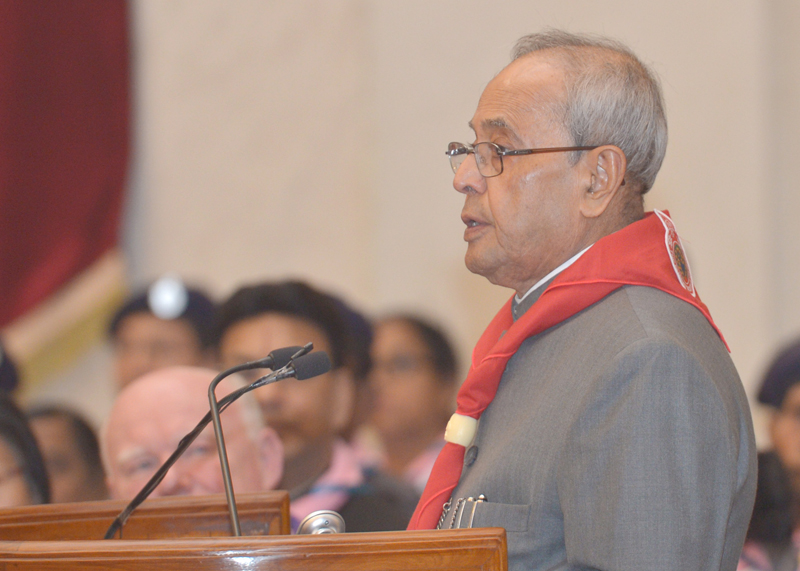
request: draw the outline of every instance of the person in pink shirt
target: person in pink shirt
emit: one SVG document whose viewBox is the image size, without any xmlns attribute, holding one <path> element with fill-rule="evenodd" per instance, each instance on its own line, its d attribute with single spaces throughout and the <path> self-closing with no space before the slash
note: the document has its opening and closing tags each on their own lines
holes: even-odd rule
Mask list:
<svg viewBox="0 0 800 571">
<path fill-rule="evenodd" d="M 441 330 L 424 319 L 410 315 L 399 314 L 377 321 L 371 352 L 373 365 L 369 379 L 374 401 L 369 423 L 377 433 L 382 447 L 382 460 L 379 465 L 388 473 L 409 483 L 420 493 L 424 487 L 434 462 L 444 443 L 444 429 L 455 408 L 455 395 L 458 385 L 456 356 L 451 344 Z"/>
</svg>

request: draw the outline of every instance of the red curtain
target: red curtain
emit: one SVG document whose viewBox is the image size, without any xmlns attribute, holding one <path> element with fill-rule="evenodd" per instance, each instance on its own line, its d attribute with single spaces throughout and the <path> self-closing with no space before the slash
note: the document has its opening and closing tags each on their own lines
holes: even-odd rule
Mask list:
<svg viewBox="0 0 800 571">
<path fill-rule="evenodd" d="M 26 313 L 117 244 L 129 149 L 129 79 L 128 9 L 125 0 L 0 0 L 0 327 Z"/>
</svg>

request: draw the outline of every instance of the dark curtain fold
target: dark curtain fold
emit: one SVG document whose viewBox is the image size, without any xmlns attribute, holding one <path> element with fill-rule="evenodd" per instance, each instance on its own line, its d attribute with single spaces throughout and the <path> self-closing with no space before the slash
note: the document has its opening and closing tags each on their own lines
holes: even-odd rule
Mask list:
<svg viewBox="0 0 800 571">
<path fill-rule="evenodd" d="M 117 244 L 128 161 L 130 101 L 128 8 L 125 0 L 0 0 L 0 327 L 29 311 Z"/>
</svg>

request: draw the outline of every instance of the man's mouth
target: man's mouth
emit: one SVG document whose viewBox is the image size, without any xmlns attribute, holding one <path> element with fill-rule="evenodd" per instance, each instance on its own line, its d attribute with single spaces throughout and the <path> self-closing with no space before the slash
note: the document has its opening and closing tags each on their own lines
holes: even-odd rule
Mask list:
<svg viewBox="0 0 800 571">
<path fill-rule="evenodd" d="M 464 233 L 464 240 L 469 241 L 476 238 L 482 234 L 487 225 L 484 221 L 466 215 L 462 215 L 462 220 L 466 226 Z"/>
</svg>

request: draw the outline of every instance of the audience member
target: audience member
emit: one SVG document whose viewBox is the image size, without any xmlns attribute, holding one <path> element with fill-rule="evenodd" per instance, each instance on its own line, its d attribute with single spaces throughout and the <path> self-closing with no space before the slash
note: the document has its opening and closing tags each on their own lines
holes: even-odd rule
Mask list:
<svg viewBox="0 0 800 571">
<path fill-rule="evenodd" d="M 213 364 L 213 324 L 215 305 L 201 290 L 186 288 L 179 279 L 170 276 L 159 279 L 147 289 L 129 298 L 112 318 L 109 328 L 109 335 L 114 345 L 114 365 L 117 387 L 121 389 L 135 379 L 151 371 L 170 366 L 207 366 Z"/>
<path fill-rule="evenodd" d="M 177 447 L 181 439 L 192 430 L 209 409 L 208 386 L 217 373 L 209 369 L 189 367 L 173 367 L 152 372 L 131 383 L 118 396 L 101 434 L 101 450 L 111 497 L 115 499 L 132 499 Z M 264 425 L 257 405 L 249 393 L 226 408 L 221 417 L 234 490 L 238 492 L 254 492 L 274 489 L 282 476 L 282 446 L 275 432 Z M 212 426 L 209 425 L 170 470 L 154 492 L 153 497 L 179 495 L 204 495 L 224 492 L 223 480 Z M 218 399 L 243 385 L 236 375 L 222 381 L 217 389 Z"/>
<path fill-rule="evenodd" d="M 370 422 L 377 432 L 383 447 L 384 458 L 381 466 L 387 473 L 410 482 L 421 494 L 434 462 L 444 444 L 444 430 L 455 407 L 455 393 L 458 388 L 456 358 L 453 348 L 441 330 L 424 320 L 410 315 L 396 315 L 377 322 L 371 355 L 373 364 L 370 380 L 374 400 Z"/>
<path fill-rule="evenodd" d="M 106 499 L 108 495 L 97 437 L 93 429 L 83 417 L 72 411 L 58 406 L 48 406 L 32 409 L 28 414 L 28 419 L 43 456 L 50 480 L 53 503 L 92 501 Z"/>
<path fill-rule="evenodd" d="M 346 343 L 343 366 L 350 371 L 354 383 L 355 389 L 353 412 L 348 424 L 341 433 L 345 440 L 350 441 L 357 429 L 367 421 L 372 407 L 372 396 L 368 379 L 368 375 L 372 365 L 370 352 L 373 336 L 373 329 L 371 324 L 364 315 L 354 309 L 341 299 L 325 292 L 320 292 L 334 303 L 343 319 L 346 332 Z"/>
<path fill-rule="evenodd" d="M 0 507 L 13 507 L 34 504 L 50 503 L 50 485 L 44 461 L 31 430 L 25 417 L 7 393 L 0 392 Z"/>
<path fill-rule="evenodd" d="M 295 523 L 313 511 L 327 509 L 338 511 L 344 517 L 348 531 L 378 531 L 404 528 L 413 510 L 413 498 L 404 487 L 382 474 L 364 473 L 353 450 L 341 437 L 351 419 L 355 392 L 348 329 L 340 310 L 330 297 L 300 282 L 263 283 L 242 288 L 221 305 L 218 322 L 218 339 L 221 362 L 226 367 L 261 358 L 274 349 L 313 342 L 315 349 L 327 352 L 333 364 L 333 371 L 303 382 L 290 379 L 254 391 L 266 420 L 280 434 L 285 450 L 285 472 L 280 486 L 290 492 L 292 517 Z"/>
<path fill-rule="evenodd" d="M 794 532 L 795 522 L 793 506 L 795 502 L 789 478 L 775 452 L 763 452 L 758 454 L 758 473 L 757 488 L 754 507 L 742 554 L 736 571 L 796 571 L 798 567 L 798 547 L 800 547 L 800 537 Z"/>
<path fill-rule="evenodd" d="M 772 408 L 769 422 L 769 430 L 774 450 L 789 475 L 795 497 L 800 497 L 800 339 L 781 350 L 770 365 L 765 376 L 758 394 L 758 401 Z"/>
</svg>

